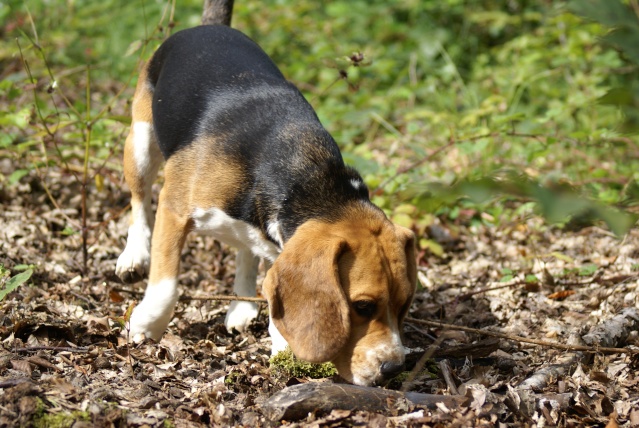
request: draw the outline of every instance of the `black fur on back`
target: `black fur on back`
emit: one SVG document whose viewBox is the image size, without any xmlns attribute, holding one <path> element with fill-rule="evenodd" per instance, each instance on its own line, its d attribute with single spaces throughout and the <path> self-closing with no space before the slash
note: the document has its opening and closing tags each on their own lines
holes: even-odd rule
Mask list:
<svg viewBox="0 0 639 428">
<path fill-rule="evenodd" d="M 370 205 L 367 189 L 358 173 L 345 165 L 335 141 L 323 127 L 312 108 L 294 85 L 287 81 L 273 62 L 259 46 L 240 32 L 223 25 L 207 25 L 181 31 L 170 37 L 157 51 L 148 65 L 148 80 L 154 89 L 153 104 L 154 127 L 162 153 L 167 159 L 199 137 L 210 135 L 218 141 L 212 149 L 243 168 L 246 182 L 240 183 L 239 196 L 223 207 L 227 214 L 255 225 L 265 232 L 268 222 L 279 221 L 285 242 L 301 223 L 312 218 L 336 219 L 350 202 L 362 201 Z"/>
</svg>

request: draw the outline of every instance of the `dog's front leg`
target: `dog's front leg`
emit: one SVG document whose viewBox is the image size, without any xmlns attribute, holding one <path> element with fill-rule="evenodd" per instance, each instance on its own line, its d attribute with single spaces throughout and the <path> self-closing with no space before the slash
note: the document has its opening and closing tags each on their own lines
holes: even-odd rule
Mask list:
<svg viewBox="0 0 639 428">
<path fill-rule="evenodd" d="M 247 297 L 254 297 L 256 294 L 256 281 L 259 262 L 259 258 L 253 255 L 250 249 L 240 249 L 237 254 L 236 261 L 236 274 L 233 289 L 234 293 L 238 296 Z M 229 306 L 225 321 L 225 325 L 228 331 L 235 329 L 239 331 L 243 331 L 247 328 L 251 321 L 257 317 L 259 309 L 257 304 L 253 302 L 239 301 L 234 301 Z"/>
<path fill-rule="evenodd" d="M 189 216 L 182 216 L 174 211 L 167 195 L 169 191 L 165 185 L 160 195 L 152 243 L 150 276 L 148 285 L 143 300 L 135 307 L 130 320 L 130 333 L 135 341 L 142 339 L 142 335 L 155 340 L 159 340 L 166 329 L 172 317 L 174 308 L 179 296 L 177 280 L 179 269 L 181 251 L 190 226 Z"/>
</svg>

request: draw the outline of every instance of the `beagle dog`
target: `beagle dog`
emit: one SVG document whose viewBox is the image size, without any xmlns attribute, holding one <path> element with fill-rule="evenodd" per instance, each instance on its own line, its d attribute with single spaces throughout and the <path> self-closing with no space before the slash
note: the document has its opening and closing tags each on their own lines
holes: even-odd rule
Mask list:
<svg viewBox="0 0 639 428">
<path fill-rule="evenodd" d="M 144 337 L 159 340 L 170 322 L 179 293 L 177 281 L 181 250 L 189 231 L 206 234 L 238 248 L 234 292 L 240 296 L 254 296 L 259 258 L 271 264 L 261 289 L 268 301 L 273 352 L 281 351 L 288 345 L 299 358 L 313 362 L 332 361 L 343 378 L 358 385 L 372 385 L 396 374 L 402 368 L 405 353 L 399 332 L 415 291 L 416 275 L 413 232 L 390 222 L 382 211 L 370 202 L 368 189 L 357 172 L 344 164 L 339 149 L 301 93 L 283 75 L 263 50 L 243 33 L 224 25 L 203 25 L 175 33 L 162 44 L 141 72 L 132 104 L 132 125 L 124 148 L 124 174 L 131 191 L 131 218 L 126 247 L 117 262 L 116 273 L 126 283 L 139 281 L 151 269 L 144 298 L 131 313 L 130 332 L 137 341 Z M 251 302 L 232 302 L 225 320 L 226 328 L 242 330 L 258 315 L 258 306 Z M 151 209 L 151 187 L 163 158 L 165 162 L 165 178 L 154 221 Z"/>
</svg>

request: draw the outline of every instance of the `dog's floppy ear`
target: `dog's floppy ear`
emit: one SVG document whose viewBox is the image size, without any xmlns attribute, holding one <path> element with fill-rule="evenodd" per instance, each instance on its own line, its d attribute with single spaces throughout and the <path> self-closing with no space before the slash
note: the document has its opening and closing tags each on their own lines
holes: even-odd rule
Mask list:
<svg viewBox="0 0 639 428">
<path fill-rule="evenodd" d="M 404 242 L 404 248 L 406 260 L 406 271 L 410 284 L 414 287 L 416 283 L 416 276 L 417 272 L 415 252 L 415 235 L 413 231 L 407 228 L 401 226 L 395 225 L 397 235 L 399 236 L 400 242 Z"/>
<path fill-rule="evenodd" d="M 268 300 L 271 317 L 278 330 L 287 341 L 293 352 L 299 358 L 312 362 L 330 361 L 346 343 L 350 332 L 349 306 L 340 282 L 338 268 L 338 259 L 347 246 L 343 239 L 322 233 L 322 224 L 303 224 L 286 243 L 282 252 L 268 272 L 263 285 L 263 291 Z"/>
</svg>

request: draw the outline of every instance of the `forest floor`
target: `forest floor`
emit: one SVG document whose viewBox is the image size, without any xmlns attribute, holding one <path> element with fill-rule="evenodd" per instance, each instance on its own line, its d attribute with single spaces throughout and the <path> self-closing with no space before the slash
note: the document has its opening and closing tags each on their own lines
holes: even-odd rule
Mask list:
<svg viewBox="0 0 639 428">
<path fill-rule="evenodd" d="M 143 291 L 143 283 L 124 287 L 114 275 L 115 263 L 126 239 L 128 194 L 117 184 L 87 196 L 89 239 L 87 271 L 83 274 L 81 234 L 66 234 L 67 227 L 80 217 L 81 188 L 70 175 L 52 167 L 47 173 L 48 188 L 60 208 L 52 206 L 39 177 L 34 171 L 16 185 L 0 184 L 0 264 L 16 274 L 21 265 L 34 265 L 34 276 L 0 301 L 0 426 L 177 426 L 269 426 L 283 423 L 293 426 L 639 426 L 639 230 L 632 230 L 622 241 L 598 226 L 569 231 L 547 226 L 534 214 L 518 220 L 495 219 L 495 226 L 471 226 L 481 213 L 469 211 L 446 223 L 438 221 L 419 235 L 438 243 L 444 254 L 419 253 L 419 289 L 404 327 L 405 344 L 410 350 L 407 370 L 411 370 L 426 351 L 430 359 L 406 381 L 393 381 L 388 388 L 464 397 L 459 406 L 426 407 L 399 400 L 380 410 L 338 409 L 328 413 L 312 412 L 300 420 L 274 420 L 263 410 L 270 397 L 290 386 L 310 382 L 339 383 L 339 378 L 318 380 L 292 376 L 271 366 L 266 309 L 245 334 L 228 334 L 223 325 L 226 302 L 205 299 L 181 301 L 167 332 L 159 343 L 128 344 L 116 320 Z M 234 275 L 234 251 L 210 239 L 191 236 L 183 252 L 180 282 L 184 296 L 198 297 L 229 293 Z M 442 326 L 420 324 L 414 319 L 442 322 L 502 335 L 498 337 Z M 7 177 L 15 167 L 8 159 L 0 160 L 0 171 Z M 581 345 L 582 350 L 560 349 L 548 344 Z M 540 340 L 542 344 L 525 343 L 520 338 Z"/>
</svg>

